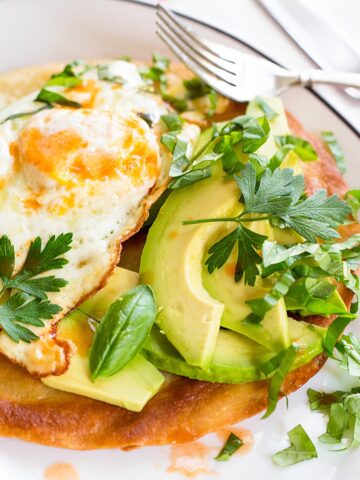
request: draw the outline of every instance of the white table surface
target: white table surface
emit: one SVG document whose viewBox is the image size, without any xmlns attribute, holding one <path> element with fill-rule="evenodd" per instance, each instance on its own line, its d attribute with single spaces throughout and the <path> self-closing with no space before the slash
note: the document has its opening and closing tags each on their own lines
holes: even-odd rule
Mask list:
<svg viewBox="0 0 360 480">
<path fill-rule="evenodd" d="M 290 68 L 300 69 L 309 67 L 313 68 L 314 64 L 261 7 L 257 0 L 159 0 L 164 4 L 180 12 L 208 23 L 244 40 L 280 63 Z M 360 13 L 360 0 L 305 0 L 331 24 L 354 43 L 356 43 L 360 52 L 360 31 L 359 27 Z M 356 129 L 360 132 L 360 100 L 354 100 L 341 91 L 332 87 L 322 86 L 317 88 L 318 92 L 328 100 Z M 158 0 L 144 0 L 144 3 L 157 4 Z"/>
</svg>

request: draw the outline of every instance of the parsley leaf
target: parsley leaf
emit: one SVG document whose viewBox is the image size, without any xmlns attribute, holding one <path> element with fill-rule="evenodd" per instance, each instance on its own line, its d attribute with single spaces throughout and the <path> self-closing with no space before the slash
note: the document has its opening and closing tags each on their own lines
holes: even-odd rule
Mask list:
<svg viewBox="0 0 360 480">
<path fill-rule="evenodd" d="M 228 461 L 233 454 L 241 447 L 245 444 L 244 443 L 238 436 L 231 432 L 224 446 L 220 452 L 215 458 L 216 461 Z"/>
<path fill-rule="evenodd" d="M 346 167 L 344 155 L 340 145 L 331 131 L 322 131 L 321 134 L 323 139 L 335 160 L 338 167 L 341 173 L 344 174 L 346 171 Z"/>
<path fill-rule="evenodd" d="M 63 234 L 56 237 L 52 236 L 42 249 L 41 240 L 38 236 L 31 244 L 23 267 L 13 276 L 15 261 L 14 247 L 7 236 L 0 237 L 0 277 L 2 284 L 0 295 L 5 301 L 0 304 L 0 326 L 16 343 L 20 340 L 29 342 L 38 338 L 34 333 L 23 325 L 44 326 L 43 320 L 49 319 L 61 310 L 59 306 L 51 303 L 47 298 L 47 292 L 55 292 L 67 284 L 65 280 L 51 276 L 37 276 L 47 271 L 62 268 L 68 261 L 61 256 L 69 250 L 72 239 L 72 234 Z"/>
<path fill-rule="evenodd" d="M 239 282 L 244 274 L 245 284 L 254 285 L 256 277 L 259 272 L 257 264 L 261 263 L 261 258 L 256 250 L 261 248 L 262 244 L 267 237 L 253 232 L 240 224 L 236 229 L 215 243 L 209 250 L 209 256 L 206 263 L 210 274 L 217 269 L 221 268 L 225 263 L 229 257 L 236 244 L 237 246 L 237 259 L 235 273 L 235 281 Z"/>
<path fill-rule="evenodd" d="M 273 461 L 278 465 L 282 467 L 286 467 L 303 461 L 312 459 L 313 458 L 317 458 L 317 452 L 315 447 L 313 443 L 301 425 L 298 425 L 288 432 L 288 436 L 290 441 L 291 446 L 283 450 L 278 452 L 272 456 Z"/>
</svg>

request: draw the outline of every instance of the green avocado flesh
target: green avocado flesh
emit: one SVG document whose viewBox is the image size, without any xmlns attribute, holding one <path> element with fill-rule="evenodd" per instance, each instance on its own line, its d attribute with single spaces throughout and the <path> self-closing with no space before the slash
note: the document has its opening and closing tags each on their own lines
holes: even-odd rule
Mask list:
<svg viewBox="0 0 360 480">
<path fill-rule="evenodd" d="M 92 382 L 89 372 L 89 350 L 92 342 L 93 334 L 88 321 L 88 316 L 100 319 L 113 301 L 119 298 L 121 294 L 138 284 L 138 274 L 121 268 L 116 268 L 107 285 L 89 300 L 82 304 L 79 310 L 73 312 L 60 322 L 58 328 L 58 337 L 72 341 L 76 348 L 76 352 L 71 358 L 69 369 L 61 376 L 50 376 L 42 379 L 45 384 L 53 388 L 89 397 L 134 411 L 141 411 L 146 404 L 159 390 L 164 380 L 163 376 L 155 366 L 139 354 L 120 372 L 108 378 L 99 378 Z"/>
<path fill-rule="evenodd" d="M 274 351 L 279 351 L 290 345 L 286 308 L 282 300 L 266 315 L 260 326 L 243 321 L 251 311 L 244 301 L 263 296 L 265 291 L 261 282 L 254 287 L 245 286 L 243 282 L 235 283 L 233 274 L 234 270 L 236 250 L 223 267 L 210 275 L 204 266 L 210 246 L 234 229 L 234 223 L 228 222 L 209 223 L 183 226 L 183 221 L 211 217 L 230 217 L 238 215 L 244 207 L 239 202 L 239 191 L 235 181 L 224 178 L 224 173 L 220 165 L 214 165 L 211 178 L 171 193 L 160 210 L 158 216 L 150 229 L 141 259 L 140 272 L 141 283 L 147 283 L 153 288 L 160 310 L 157 319 L 157 324 L 188 364 L 205 368 L 209 366 L 214 355 L 221 326 L 240 333 Z M 278 149 L 274 142 L 274 135 L 287 134 L 289 130 L 284 109 L 279 99 L 265 99 L 278 114 L 270 123 L 272 132 L 269 138 L 261 148 L 261 153 L 270 156 Z M 255 222 L 247 227 L 272 239 L 274 233 L 267 222 Z M 254 103 L 249 103 L 247 114 L 261 115 Z M 276 232 L 277 238 L 281 237 L 281 229 Z M 287 237 L 283 243 L 289 242 Z"/>
<path fill-rule="evenodd" d="M 259 344 L 241 335 L 226 329 L 221 329 L 218 336 L 214 356 L 210 365 L 204 369 L 188 364 L 167 339 L 158 327 L 154 327 L 149 338 L 144 347 L 145 353 L 149 361 L 159 368 L 171 373 L 180 375 L 195 379 L 212 382 L 231 383 L 242 383 L 260 380 L 266 378 L 259 367 L 272 358 L 275 354 Z M 289 318 L 289 330 L 291 342 L 296 344 L 299 349 L 291 369 L 295 369 L 307 363 L 323 351 L 322 342 L 326 329 Z"/>
</svg>

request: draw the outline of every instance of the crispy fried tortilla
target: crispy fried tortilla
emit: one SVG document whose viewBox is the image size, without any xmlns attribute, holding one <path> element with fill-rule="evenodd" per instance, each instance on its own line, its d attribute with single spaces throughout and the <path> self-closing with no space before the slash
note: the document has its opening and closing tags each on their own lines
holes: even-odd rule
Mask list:
<svg viewBox="0 0 360 480">
<path fill-rule="evenodd" d="M 0 355 L 0 435 L 18 438 L 47 445 L 74 449 L 129 448 L 150 445 L 160 445 L 175 442 L 186 442 L 254 415 L 266 408 L 268 383 L 264 381 L 235 385 L 202 382 L 170 375 L 161 390 L 139 414 L 87 398 L 51 389 L 20 367 L 13 364 Z M 320 157 L 318 161 L 303 165 L 308 192 L 312 193 L 320 188 L 326 188 L 329 194 L 335 193 L 344 194 L 347 188 L 331 156 L 320 141 L 304 131 L 296 119 L 288 113 L 288 118 L 292 133 L 310 140 L 318 152 Z M 11 101 L 40 86 L 53 70 L 55 66 L 26 69 L 0 77 L 0 89 Z M 298 389 L 320 370 L 326 360 L 325 355 L 320 355 L 309 363 L 289 374 L 282 389 L 285 395 Z M 124 244 L 122 266 L 135 270 L 139 267 L 139 258 L 145 235 L 141 233 Z M 320 317 L 308 317 L 308 321 L 325 327 L 333 320 Z M 243 107 L 231 103 L 228 108 L 228 118 L 241 111 Z M 360 230 L 358 225 L 342 229 L 345 237 Z M 341 293 L 348 306 L 353 295 L 344 288 Z"/>
</svg>

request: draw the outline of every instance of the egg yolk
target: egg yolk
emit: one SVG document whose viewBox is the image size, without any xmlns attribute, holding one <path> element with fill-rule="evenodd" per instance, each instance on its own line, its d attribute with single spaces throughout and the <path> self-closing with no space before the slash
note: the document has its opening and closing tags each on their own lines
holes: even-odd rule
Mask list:
<svg viewBox="0 0 360 480">
<path fill-rule="evenodd" d="M 124 175 L 129 178 L 134 185 L 138 185 L 149 179 L 156 179 L 159 173 L 159 164 L 158 146 L 154 136 L 146 124 L 140 119 L 134 115 L 122 117 L 112 112 L 106 111 L 62 109 L 54 109 L 38 115 L 32 119 L 20 134 L 15 150 L 21 164 L 30 165 L 46 176 L 63 185 L 69 186 L 78 185 L 87 181 L 102 181 L 119 177 Z"/>
</svg>

